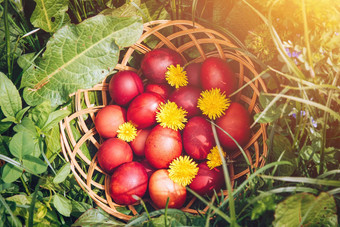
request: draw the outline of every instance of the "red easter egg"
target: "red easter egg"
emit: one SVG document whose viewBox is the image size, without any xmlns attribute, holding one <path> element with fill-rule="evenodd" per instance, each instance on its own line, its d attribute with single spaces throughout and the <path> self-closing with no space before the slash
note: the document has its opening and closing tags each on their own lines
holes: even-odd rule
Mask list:
<svg viewBox="0 0 340 227">
<path fill-rule="evenodd" d="M 126 122 L 126 110 L 121 107 L 117 105 L 108 105 L 99 110 L 95 118 L 95 127 L 99 135 L 105 138 L 115 137 L 117 134 L 118 127 L 125 122 Z"/>
<path fill-rule="evenodd" d="M 200 74 L 202 86 L 204 90 L 209 90 L 212 88 L 218 88 L 222 91 L 220 92 L 225 92 L 225 95 L 228 96 L 233 92 L 235 91 L 237 86 L 236 81 L 236 77 L 225 61 L 219 58 L 215 57 L 208 57 L 203 63 L 201 69 L 201 76 Z"/>
<path fill-rule="evenodd" d="M 151 199 L 155 205 L 159 208 L 165 208 L 168 197 L 169 199 L 168 208 L 181 208 L 186 200 L 186 188 L 172 181 L 169 177 L 168 170 L 164 169 L 159 169 L 152 174 L 149 180 L 149 194 Z"/>
<path fill-rule="evenodd" d="M 100 146 L 97 155 L 97 159 L 100 167 L 107 173 L 112 174 L 112 173 L 116 167 L 126 162 L 129 162 L 133 160 L 133 153 L 131 149 L 129 144 L 124 141 L 117 138 L 112 138 L 105 140 Z"/>
<path fill-rule="evenodd" d="M 200 160 L 205 160 L 211 149 L 215 146 L 215 142 L 211 125 L 208 121 L 203 118 L 204 117 L 195 116 L 188 121 L 183 131 L 183 144 L 185 152 L 190 156 L 195 159 Z"/>
<path fill-rule="evenodd" d="M 110 190 L 110 194 L 112 198 L 117 204 L 124 205 L 130 205 L 138 201 L 134 197 L 135 195 L 142 199 L 147 189 L 148 183 L 148 177 L 145 169 L 143 165 L 137 162 L 129 162 L 121 165 L 115 170 L 111 178 L 109 186 Z"/>
<path fill-rule="evenodd" d="M 201 91 L 200 89 L 192 86 L 184 86 L 186 87 L 181 87 L 177 89 L 170 95 L 169 100 L 174 102 L 180 107 L 187 111 L 187 118 L 190 118 L 196 115 L 200 115 L 200 110 L 197 106 L 197 100 L 199 99 Z"/>
<path fill-rule="evenodd" d="M 114 101 L 116 103 L 123 106 L 127 105 L 130 101 L 138 95 L 142 93 L 144 89 L 143 84 L 141 79 L 138 75 L 137 73 L 127 70 L 129 71 L 121 71 L 115 74 L 111 79 L 109 83 L 109 92 L 111 97 Z"/>
<path fill-rule="evenodd" d="M 141 129 L 137 131 L 137 134 L 134 140 L 130 142 L 130 145 L 135 155 L 140 156 L 144 156 L 145 143 L 148 136 L 151 130 L 152 129 Z"/>
<path fill-rule="evenodd" d="M 197 193 L 203 196 L 204 195 L 212 195 L 215 188 L 216 193 L 220 190 L 224 183 L 224 176 L 223 172 L 222 167 L 218 167 L 211 169 L 207 166 L 206 162 L 204 162 L 198 164 L 198 169 L 199 167 L 198 173 L 189 186 L 189 187 Z"/>
<path fill-rule="evenodd" d="M 169 84 L 156 84 L 150 83 L 152 84 L 147 84 L 145 87 L 145 92 L 153 92 L 158 94 L 162 96 L 165 100 L 168 99 L 169 96 L 173 89 L 172 88 Z"/>
<path fill-rule="evenodd" d="M 138 96 L 134 99 L 133 99 L 128 108 L 127 113 L 127 121 L 131 121 L 138 129 L 141 129 L 149 127 L 155 124 L 156 122 L 156 115 L 157 109 L 160 103 L 164 102 L 164 99 L 159 95 L 155 93 L 144 93 Z"/>
<path fill-rule="evenodd" d="M 166 73 L 168 69 L 166 68 L 171 65 L 172 65 L 176 66 L 177 64 L 182 65 L 184 65 L 184 62 L 180 54 L 175 51 L 171 49 L 165 48 L 158 48 L 160 49 L 155 49 L 145 54 L 145 55 L 141 63 L 141 68 L 144 76 L 151 81 L 155 83 L 166 83 L 165 74 Z"/>
<path fill-rule="evenodd" d="M 186 71 L 186 77 L 187 75 L 189 85 L 199 87 L 201 87 L 201 80 L 200 75 L 201 65 L 203 64 L 199 63 L 191 63 L 187 65 L 184 70 Z"/>
<path fill-rule="evenodd" d="M 246 108 L 237 102 L 233 102 L 226 111 L 225 115 L 216 120 L 216 124 L 220 127 L 236 140 L 241 146 L 245 145 L 250 139 L 250 116 Z M 235 142 L 225 133 L 221 130 L 217 128 L 217 133 L 220 143 L 224 147 L 228 150 L 234 150 L 238 148 Z"/>
<path fill-rule="evenodd" d="M 182 152 L 182 141 L 181 137 L 180 132 L 169 128 L 164 128 L 160 125 L 156 125 L 151 131 L 146 141 L 145 146 L 145 156 L 149 163 L 154 167 L 158 169 L 163 168 L 168 168 L 168 167 L 172 160 L 180 156 Z"/>
</svg>

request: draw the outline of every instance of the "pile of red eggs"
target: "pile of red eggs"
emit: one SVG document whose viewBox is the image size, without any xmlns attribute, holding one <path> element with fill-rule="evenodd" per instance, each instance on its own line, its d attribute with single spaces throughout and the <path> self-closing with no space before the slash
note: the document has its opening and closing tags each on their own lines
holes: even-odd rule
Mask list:
<svg viewBox="0 0 340 227">
<path fill-rule="evenodd" d="M 206 112 L 199 108 L 198 100 L 204 98 L 204 91 L 214 91 L 226 98 L 236 90 L 237 86 L 236 76 L 232 71 L 226 61 L 216 57 L 209 57 L 201 63 L 193 63 L 185 65 L 182 56 L 173 50 L 161 47 L 146 54 L 141 63 L 142 76 L 132 71 L 120 71 L 113 76 L 109 83 L 109 92 L 113 103 L 104 107 L 97 113 L 95 120 L 95 126 L 98 133 L 104 140 L 97 153 L 97 160 L 102 170 L 111 175 L 110 187 L 110 194 L 115 204 L 128 205 L 136 203 L 139 199 L 149 195 L 153 203 L 159 208 L 164 208 L 169 197 L 168 207 L 179 208 L 185 203 L 187 194 L 186 185 L 201 195 L 211 195 L 214 190 L 218 191 L 224 186 L 224 178 L 221 166 L 212 167 L 207 164 L 207 158 L 216 144 L 211 122 L 216 124 L 217 137 L 223 149 L 227 154 L 238 148 L 234 140 L 241 146 L 245 145 L 250 137 L 250 117 L 248 111 L 240 104 L 235 102 L 223 103 L 227 107 L 212 117 L 204 113 L 214 109 L 215 100 L 210 100 L 205 106 Z M 172 163 L 175 168 L 182 170 L 184 176 L 194 171 L 192 179 L 185 182 L 175 182 L 169 174 Z M 176 125 L 167 127 L 167 122 L 177 122 L 176 113 L 184 113 L 185 118 Z M 158 115 L 165 108 L 173 109 L 174 105 L 180 112 Z M 207 95 L 209 99 L 214 99 L 213 95 Z M 164 115 L 166 122 L 161 122 Z M 176 78 L 177 74 L 183 78 Z M 193 164 L 193 168 L 186 164 Z"/>
</svg>

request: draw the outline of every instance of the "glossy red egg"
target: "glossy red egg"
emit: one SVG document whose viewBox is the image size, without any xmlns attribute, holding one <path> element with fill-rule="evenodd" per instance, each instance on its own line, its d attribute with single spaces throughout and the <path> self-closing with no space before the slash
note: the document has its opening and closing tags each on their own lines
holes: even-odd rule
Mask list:
<svg viewBox="0 0 340 227">
<path fill-rule="evenodd" d="M 99 135 L 105 138 L 115 137 L 117 134 L 118 127 L 125 122 L 126 122 L 126 110 L 123 108 L 117 105 L 108 105 L 99 110 L 95 118 L 95 128 Z"/>
<path fill-rule="evenodd" d="M 138 96 L 134 99 L 133 99 L 128 108 L 127 113 L 127 120 L 132 122 L 138 129 L 141 129 L 149 127 L 155 124 L 156 122 L 156 115 L 157 109 L 160 103 L 165 102 L 165 100 L 159 95 L 155 93 L 144 93 Z"/>
<path fill-rule="evenodd" d="M 242 146 L 246 144 L 250 138 L 250 116 L 246 108 L 237 102 L 233 102 L 226 111 L 225 115 L 216 120 L 216 124 L 229 134 Z M 222 146 L 229 150 L 234 150 L 238 148 L 235 142 L 225 133 L 221 130 L 217 128 L 217 134 L 220 142 Z"/>
<path fill-rule="evenodd" d="M 167 71 L 167 67 L 171 65 L 172 65 L 176 66 L 177 64 L 184 65 L 184 62 L 180 54 L 175 51 L 171 49 L 165 48 L 158 48 L 160 49 L 155 49 L 145 54 L 145 55 L 141 63 L 141 68 L 144 76 L 151 81 L 155 83 L 166 83 L 165 74 Z"/>
<path fill-rule="evenodd" d="M 150 83 L 152 84 L 147 84 L 145 87 L 145 92 L 153 92 L 158 94 L 162 96 L 165 100 L 168 99 L 169 96 L 173 89 L 169 84 L 158 84 Z"/>
<path fill-rule="evenodd" d="M 187 111 L 187 118 L 190 118 L 196 115 L 200 115 L 201 111 L 200 110 L 197 106 L 197 102 L 200 96 L 201 90 L 201 89 L 191 86 L 184 86 L 186 87 L 181 87 L 177 89 L 170 95 L 169 100 L 174 102 L 180 107 Z"/>
<path fill-rule="evenodd" d="M 198 173 L 189 186 L 189 187 L 197 193 L 201 195 L 206 195 L 206 194 L 210 196 L 213 194 L 214 190 L 218 192 L 224 184 L 224 176 L 223 172 L 222 167 L 217 167 L 212 169 L 211 171 L 205 162 L 198 164 L 198 169 L 199 167 Z"/>
<path fill-rule="evenodd" d="M 128 71 L 121 71 L 115 74 L 111 79 L 109 83 L 109 92 L 111 97 L 116 104 L 124 106 L 126 105 L 134 98 L 138 95 L 142 93 L 143 93 L 144 89 L 142 81 L 138 74 L 132 71 L 126 70 Z"/>
<path fill-rule="evenodd" d="M 100 168 L 109 174 L 113 174 L 112 173 L 116 167 L 126 162 L 129 162 L 133 160 L 133 153 L 131 149 L 129 144 L 124 141 L 117 138 L 112 138 L 105 140 L 100 146 L 97 154 L 97 158 Z"/>
<path fill-rule="evenodd" d="M 184 149 L 187 154 L 193 158 L 197 160 L 205 160 L 210 151 L 215 145 L 215 140 L 213 134 L 212 128 L 210 123 L 202 117 L 196 116 L 188 120 L 183 132 L 183 143 Z"/>
<path fill-rule="evenodd" d="M 148 178 L 147 173 L 143 165 L 137 162 L 129 162 L 121 165 L 115 170 L 111 178 L 110 184 L 109 189 L 110 187 L 110 194 L 112 198 L 117 204 L 124 205 L 129 205 L 133 204 L 138 201 L 134 197 L 134 195 L 139 197 L 139 199 L 143 197 L 147 189 L 148 183 Z"/>
<path fill-rule="evenodd" d="M 149 163 L 154 167 L 158 169 L 163 168 L 167 168 L 173 159 L 179 157 L 182 152 L 182 141 L 181 137 L 180 132 L 169 128 L 164 128 L 160 125 L 156 125 L 151 131 L 146 141 L 145 146 L 145 156 Z"/>
<path fill-rule="evenodd" d="M 151 199 L 155 205 L 159 208 L 165 208 L 168 197 L 169 199 L 168 208 L 181 208 L 186 200 L 186 188 L 172 181 L 169 177 L 168 170 L 164 169 L 159 169 L 152 174 L 149 180 L 149 194 Z"/>
<path fill-rule="evenodd" d="M 228 96 L 236 90 L 237 84 L 236 77 L 228 65 L 226 61 L 216 57 L 208 57 L 203 63 L 201 69 L 201 76 L 200 74 L 202 86 L 204 90 L 209 90 L 212 88 L 218 88 L 222 91 L 220 92 L 225 92 L 225 95 Z"/>
<path fill-rule="evenodd" d="M 186 73 L 188 80 L 189 85 L 199 87 L 201 87 L 201 80 L 200 75 L 201 65 L 203 64 L 199 63 L 189 63 L 185 68 Z"/>
<path fill-rule="evenodd" d="M 145 147 L 145 143 L 148 136 L 151 130 L 152 129 L 141 129 L 137 131 L 137 134 L 134 140 L 130 142 L 130 145 L 135 155 L 140 156 L 144 156 L 145 152 L 144 151 Z"/>
</svg>

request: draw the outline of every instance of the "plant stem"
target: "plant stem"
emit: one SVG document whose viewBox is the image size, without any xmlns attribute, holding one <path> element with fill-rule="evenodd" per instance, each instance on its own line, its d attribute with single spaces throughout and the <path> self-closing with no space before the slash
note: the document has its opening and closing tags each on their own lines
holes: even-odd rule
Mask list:
<svg viewBox="0 0 340 227">
<path fill-rule="evenodd" d="M 8 1 L 10 0 L 5 0 L 4 11 L 3 15 L 4 19 L 5 34 L 6 46 L 7 65 L 8 75 L 9 79 L 11 79 L 12 78 L 11 57 L 10 37 L 9 23 L 8 18 Z"/>
<path fill-rule="evenodd" d="M 28 188 L 26 183 L 23 178 L 21 174 L 20 178 L 23 185 L 28 196 L 30 196 L 30 192 Z"/>
</svg>

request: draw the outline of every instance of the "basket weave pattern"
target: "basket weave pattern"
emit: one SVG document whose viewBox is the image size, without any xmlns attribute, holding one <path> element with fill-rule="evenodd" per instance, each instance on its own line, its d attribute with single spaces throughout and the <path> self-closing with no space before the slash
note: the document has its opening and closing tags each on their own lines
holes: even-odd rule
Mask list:
<svg viewBox="0 0 340 227">
<path fill-rule="evenodd" d="M 239 102 L 246 107 L 251 115 L 260 112 L 257 102 L 260 91 L 266 92 L 266 88 L 261 78 L 254 80 L 252 79 L 258 75 L 251 60 L 241 52 L 237 50 L 237 46 L 233 44 L 225 37 L 216 31 L 208 29 L 198 24 L 194 24 L 190 21 L 181 20 L 179 21 L 155 21 L 144 24 L 144 33 L 137 42 L 127 50 L 121 61 L 116 66 L 116 71 L 127 70 L 132 70 L 141 75 L 141 70 L 131 67 L 127 62 L 136 54 L 144 54 L 152 50 L 144 43 L 151 38 L 160 40 L 154 48 L 167 47 L 175 50 L 183 56 L 187 63 L 196 62 L 203 62 L 207 57 L 214 56 L 229 60 L 235 65 L 238 70 L 234 70 L 238 78 L 238 87 L 248 84 L 247 88 L 233 96 L 231 100 Z M 98 165 L 96 155 L 91 158 L 84 153 L 84 146 L 93 146 L 98 149 L 102 140 L 98 135 L 94 126 L 94 120 L 96 112 L 110 103 L 107 80 L 94 86 L 93 88 L 85 90 L 79 90 L 73 94 L 75 108 L 75 112 L 60 122 L 61 134 L 61 145 L 63 154 L 67 161 L 71 163 L 71 169 L 77 181 L 84 191 L 86 191 L 99 207 L 116 217 L 125 220 L 129 220 L 132 216 L 121 213 L 117 209 L 120 205 L 114 203 L 111 198 L 107 190 L 109 185 L 110 177 L 104 173 Z M 251 165 L 254 169 L 264 165 L 267 152 L 267 147 L 265 142 L 267 137 L 265 124 L 259 124 L 256 128 L 252 128 L 252 136 L 249 142 L 243 148 L 248 158 Z M 230 154 L 229 172 L 232 183 L 237 179 L 249 173 L 249 168 L 245 167 L 241 168 L 233 168 L 237 163 L 235 160 L 242 155 L 241 150 Z M 196 197 L 190 197 L 182 210 L 186 212 L 197 213 L 196 209 L 192 208 L 196 201 Z M 138 214 L 133 205 L 128 206 L 134 215 Z M 81 131 L 80 137 L 74 131 L 74 127 Z M 205 212 L 209 207 L 205 207 L 199 212 Z M 93 98 L 96 94 L 97 97 L 96 106 Z M 191 53 L 196 53 L 196 57 L 192 58 Z M 171 35 L 165 36 L 164 33 L 169 33 L 170 29 Z M 226 190 L 223 194 L 227 195 Z"/>
</svg>

